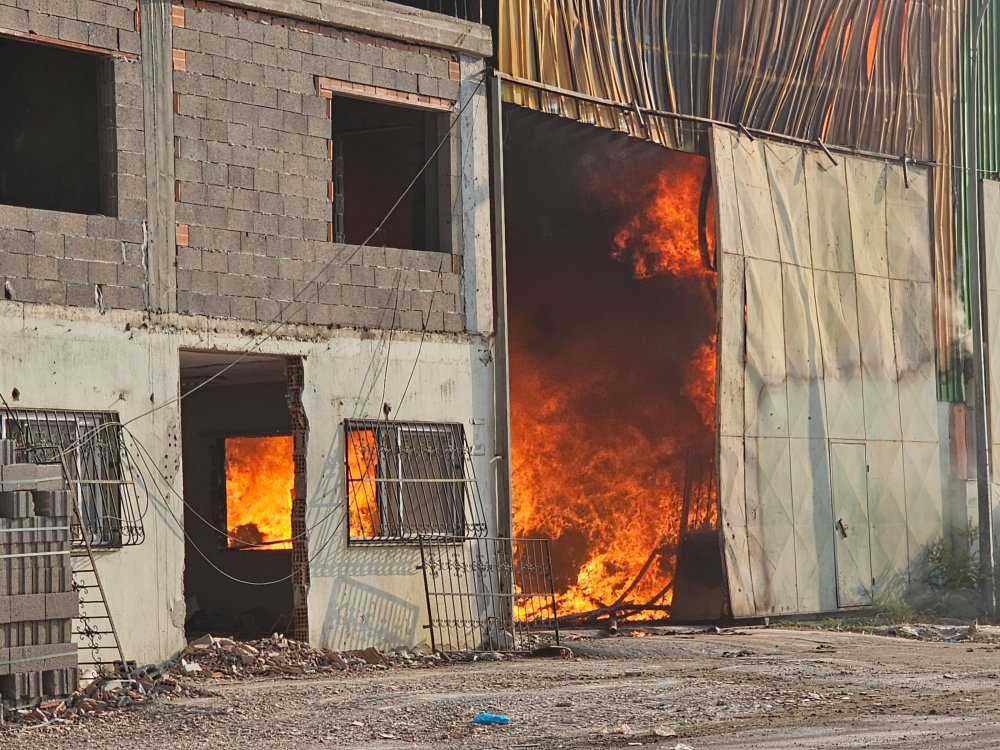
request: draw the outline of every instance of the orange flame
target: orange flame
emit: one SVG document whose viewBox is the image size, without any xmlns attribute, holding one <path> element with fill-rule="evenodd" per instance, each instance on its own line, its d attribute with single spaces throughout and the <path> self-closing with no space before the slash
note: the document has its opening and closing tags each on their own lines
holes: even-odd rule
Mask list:
<svg viewBox="0 0 1000 750">
<path fill-rule="evenodd" d="M 347 480 L 350 515 L 350 537 L 363 539 L 381 537 L 381 521 L 378 510 L 376 474 L 378 459 L 375 433 L 371 430 L 353 430 L 347 433 Z"/>
<path fill-rule="evenodd" d="M 240 548 L 257 545 L 267 545 L 267 549 L 290 549 L 292 497 L 294 483 L 293 440 L 291 436 L 273 437 L 238 437 L 225 439 L 226 496 L 227 526 L 229 535 L 242 541 L 229 540 L 229 547 Z"/>
<path fill-rule="evenodd" d="M 705 426 L 714 429 L 716 405 L 715 395 L 717 352 L 717 339 L 714 334 L 708 342 L 700 346 L 694 358 L 688 366 L 687 381 L 682 392 L 694 403 Z"/>
<path fill-rule="evenodd" d="M 872 26 L 870 31 L 867 45 L 866 66 L 867 78 L 871 80 L 874 70 L 875 61 L 879 45 L 879 34 L 881 27 L 884 8 L 884 0 L 879 0 Z"/>
<path fill-rule="evenodd" d="M 591 347 L 593 354 L 587 367 L 574 369 L 569 376 L 553 354 L 528 347 L 514 332 L 511 342 L 511 406 L 515 534 L 540 534 L 556 540 L 554 551 L 572 557 L 572 578 L 557 578 L 557 604 L 560 614 L 581 613 L 628 603 L 670 604 L 683 507 L 690 506 L 687 528 L 712 529 L 716 521 L 713 480 L 705 481 L 704 470 L 692 481 L 691 463 L 710 464 L 714 448 L 716 361 L 714 337 L 694 346 L 688 357 L 682 389 L 673 396 L 658 394 L 686 413 L 684 424 L 626 425 L 597 417 L 591 407 L 596 397 L 643 399 L 643 393 L 622 393 L 621 374 L 631 364 L 600 353 L 600 344 L 585 336 L 583 343 L 560 341 L 558 347 Z M 636 284 L 645 284 L 657 277 L 670 277 L 700 290 L 698 319 L 714 321 L 714 212 L 710 195 L 705 190 L 708 159 L 679 154 L 643 189 L 648 198 L 636 207 L 631 195 L 618 197 L 625 217 L 614 238 L 613 257 L 631 264 Z M 640 346 L 656 346 L 655 326 Z M 640 614 L 634 619 L 663 617 L 657 612 Z M 692 462 L 691 450 L 700 452 Z M 672 325 L 667 319 L 656 325 Z"/>
</svg>

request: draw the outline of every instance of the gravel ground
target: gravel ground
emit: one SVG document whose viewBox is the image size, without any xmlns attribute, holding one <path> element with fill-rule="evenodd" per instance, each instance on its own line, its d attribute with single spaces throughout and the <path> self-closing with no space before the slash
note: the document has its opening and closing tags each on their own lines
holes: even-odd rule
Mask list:
<svg viewBox="0 0 1000 750">
<path fill-rule="evenodd" d="M 878 747 L 992 749 L 1000 746 L 1000 647 L 989 643 L 941 643 L 834 632 L 765 628 L 697 634 L 666 630 L 643 637 L 581 638 L 567 641 L 577 655 L 575 659 L 521 659 L 310 678 L 204 683 L 213 694 L 198 698 L 166 699 L 68 726 L 0 732 L 0 748 L 11 749 L 91 750 L 98 746 L 163 747 L 172 750 L 267 748 L 304 750 L 342 747 L 393 750 L 405 748 L 616 748 L 633 746 L 703 750 Z M 466 722 L 479 711 L 503 712 L 515 721 L 510 727 L 475 728 Z"/>
</svg>

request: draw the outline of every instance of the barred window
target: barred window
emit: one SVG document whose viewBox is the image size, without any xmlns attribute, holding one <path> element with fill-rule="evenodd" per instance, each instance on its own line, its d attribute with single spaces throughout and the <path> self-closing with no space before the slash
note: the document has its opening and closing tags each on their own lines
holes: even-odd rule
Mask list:
<svg viewBox="0 0 1000 750">
<path fill-rule="evenodd" d="M 143 531 L 129 483 L 124 480 L 121 435 L 118 413 L 106 412 L 14 409 L 0 413 L 0 437 L 14 441 L 17 447 L 17 460 L 42 464 L 63 464 L 69 488 L 73 492 L 80 523 L 74 523 L 74 543 L 81 546 L 86 538 L 93 547 L 112 548 L 141 543 Z"/>
<path fill-rule="evenodd" d="M 352 420 L 345 422 L 346 478 L 351 541 L 395 541 L 416 540 L 421 537 L 463 538 L 465 534 L 465 501 L 467 480 L 465 474 L 465 439 L 462 425 Z"/>
</svg>

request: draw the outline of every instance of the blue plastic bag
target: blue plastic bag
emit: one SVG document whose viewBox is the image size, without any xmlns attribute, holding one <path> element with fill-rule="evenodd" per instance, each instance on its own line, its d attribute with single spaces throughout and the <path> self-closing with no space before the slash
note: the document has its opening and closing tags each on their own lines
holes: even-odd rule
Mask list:
<svg viewBox="0 0 1000 750">
<path fill-rule="evenodd" d="M 471 719 L 470 724 L 486 726 L 504 726 L 509 725 L 513 722 L 509 717 L 497 714 L 483 713 L 479 713 Z"/>
</svg>

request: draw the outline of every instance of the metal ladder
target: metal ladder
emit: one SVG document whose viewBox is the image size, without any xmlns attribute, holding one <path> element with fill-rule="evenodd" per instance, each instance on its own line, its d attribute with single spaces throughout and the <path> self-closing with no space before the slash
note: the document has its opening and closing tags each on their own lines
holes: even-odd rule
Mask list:
<svg viewBox="0 0 1000 750">
<path fill-rule="evenodd" d="M 107 601 L 90 542 L 83 533 L 83 547 L 74 548 L 71 555 L 72 569 L 72 587 L 80 599 L 79 615 L 72 623 L 73 633 L 78 640 L 79 654 L 78 662 L 82 674 L 88 668 L 101 675 L 128 671 L 128 666 Z M 75 513 L 79 525 L 79 516 Z"/>
<path fill-rule="evenodd" d="M 78 642 L 78 665 L 82 676 L 88 668 L 99 674 L 114 674 L 128 671 L 128 664 L 107 602 L 107 598 L 98 570 L 92 546 L 77 503 L 73 501 L 72 506 L 76 527 L 80 530 L 79 539 L 72 539 L 71 562 L 72 588 L 79 598 L 79 614 L 72 622 L 72 631 Z M 64 456 L 62 463 L 63 475 L 67 486 L 71 488 L 74 484 Z"/>
</svg>

